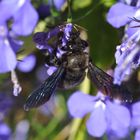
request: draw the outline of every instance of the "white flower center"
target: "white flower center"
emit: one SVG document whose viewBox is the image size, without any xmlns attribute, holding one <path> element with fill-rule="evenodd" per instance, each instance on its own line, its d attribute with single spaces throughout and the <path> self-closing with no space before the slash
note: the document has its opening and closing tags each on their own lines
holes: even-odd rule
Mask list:
<svg viewBox="0 0 140 140">
<path fill-rule="evenodd" d="M 18 2 L 18 6 L 21 7 L 24 5 L 25 1 L 26 0 L 19 0 Z"/>
<path fill-rule="evenodd" d="M 139 19 L 140 15 L 140 9 L 138 9 L 135 14 L 134 17 Z"/>
<path fill-rule="evenodd" d="M 107 106 L 103 103 L 105 102 L 103 102 L 100 100 L 96 102 L 94 108 L 102 107 L 103 109 L 104 111 L 106 107 Z"/>
</svg>

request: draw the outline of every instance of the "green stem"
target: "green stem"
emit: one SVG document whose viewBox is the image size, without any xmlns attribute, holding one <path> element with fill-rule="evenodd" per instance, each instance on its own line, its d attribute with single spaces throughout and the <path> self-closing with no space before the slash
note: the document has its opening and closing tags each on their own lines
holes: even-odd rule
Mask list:
<svg viewBox="0 0 140 140">
<path fill-rule="evenodd" d="M 79 130 L 80 125 L 82 121 L 82 119 L 74 119 L 72 122 L 71 128 L 70 131 L 70 135 L 68 139 L 69 140 L 76 140 L 76 136 Z"/>
<path fill-rule="evenodd" d="M 72 22 L 72 18 L 71 5 L 71 0 L 67 0 L 68 10 L 68 15 L 67 22 L 70 23 Z"/>
<path fill-rule="evenodd" d="M 68 139 L 69 140 L 79 140 L 79 137 L 77 137 L 78 132 L 83 130 L 79 130 L 82 122 L 83 122 L 83 119 L 75 119 L 72 121 L 71 130 L 70 128 L 71 132 L 70 130 L 70 135 Z M 82 84 L 81 84 L 79 89 L 86 94 L 89 94 L 90 90 L 90 80 L 86 77 Z M 84 139 L 84 135 L 81 135 L 80 138 L 80 140 L 83 140 Z"/>
</svg>

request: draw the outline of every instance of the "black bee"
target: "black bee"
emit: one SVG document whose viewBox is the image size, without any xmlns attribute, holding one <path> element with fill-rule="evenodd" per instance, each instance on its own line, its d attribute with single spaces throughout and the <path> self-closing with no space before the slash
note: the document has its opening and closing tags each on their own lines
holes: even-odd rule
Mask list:
<svg viewBox="0 0 140 140">
<path fill-rule="evenodd" d="M 43 84 L 29 95 L 24 106 L 25 111 L 31 109 L 29 108 L 37 107 L 43 104 L 48 101 L 57 88 L 65 89 L 69 89 L 74 87 L 80 84 L 84 79 L 87 74 L 88 74 L 92 82 L 96 85 L 98 89 L 111 98 L 118 98 L 125 102 L 130 102 L 132 101 L 132 97 L 130 93 L 128 92 L 124 86 L 120 86 L 116 85 L 113 84 L 113 78 L 109 75 L 93 64 L 89 56 L 89 46 L 87 42 L 80 37 L 80 30 L 78 26 L 71 23 L 68 23 L 57 27 L 49 32 L 40 32 L 35 34 L 33 39 L 39 46 L 43 45 L 45 49 L 42 50 L 46 56 L 46 64 L 49 66 L 56 66 L 57 70 L 50 76 L 46 80 Z"/>
</svg>

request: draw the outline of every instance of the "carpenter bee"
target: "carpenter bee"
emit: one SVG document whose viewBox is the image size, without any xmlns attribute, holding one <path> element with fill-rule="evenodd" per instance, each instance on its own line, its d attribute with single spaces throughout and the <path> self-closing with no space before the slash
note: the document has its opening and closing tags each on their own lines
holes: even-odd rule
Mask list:
<svg viewBox="0 0 140 140">
<path fill-rule="evenodd" d="M 29 95 L 24 106 L 25 111 L 31 109 L 29 108 L 37 107 L 43 104 L 48 101 L 57 88 L 64 89 L 69 89 L 74 87 L 80 84 L 84 79 L 86 75 L 89 75 L 90 79 L 103 94 L 108 96 L 113 99 L 114 98 L 118 98 L 123 101 L 126 102 L 130 102 L 132 101 L 132 97 L 131 95 L 123 85 L 122 86 L 114 85 L 113 82 L 113 78 L 95 65 L 93 64 L 89 55 L 89 46 L 87 41 L 81 38 L 80 34 L 80 30 L 78 26 L 71 23 L 66 23 L 68 24 L 61 25 L 52 30 L 48 32 L 39 32 L 34 35 L 33 40 L 37 43 L 39 47 L 43 47 L 43 49 L 41 49 L 45 55 L 46 60 L 45 63 L 49 66 L 54 66 L 56 67 L 56 71 L 46 79 L 46 81 L 42 84 L 34 91 Z"/>
</svg>

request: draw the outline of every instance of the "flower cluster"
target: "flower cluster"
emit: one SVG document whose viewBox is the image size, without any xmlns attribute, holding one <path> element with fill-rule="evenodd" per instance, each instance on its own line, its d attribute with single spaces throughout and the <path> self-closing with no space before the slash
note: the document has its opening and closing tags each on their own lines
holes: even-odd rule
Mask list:
<svg viewBox="0 0 140 140">
<path fill-rule="evenodd" d="M 8 72 L 14 70 L 17 64 L 16 54 L 23 44 L 23 41 L 17 40 L 17 37 L 20 36 L 26 36 L 31 34 L 38 20 L 38 15 L 36 11 L 29 0 L 14 0 L 10 1 L 1 1 L 0 4 L 1 9 L 0 16 L 0 25 L 0 59 L 0 73 L 3 73 Z M 11 22 L 8 24 L 6 23 Z"/>
<path fill-rule="evenodd" d="M 21 91 L 21 88 L 19 83 L 15 72 L 14 71 L 18 63 L 16 56 L 16 54 L 22 46 L 24 41 L 18 40 L 18 36 L 25 36 L 30 35 L 33 31 L 37 23 L 38 19 L 38 15 L 35 9 L 32 5 L 30 1 L 31 0 L 15 0 L 7 1 L 3 0 L 5 1 L 0 1 L 0 6 L 1 10 L 0 15 L 1 19 L 0 17 L 0 73 L 4 73 L 12 71 L 11 72 L 11 78 L 14 85 L 14 88 L 13 93 L 16 97 Z"/>
<path fill-rule="evenodd" d="M 117 87 L 121 87 L 129 77 L 140 65 L 140 29 L 139 31 L 140 23 L 140 0 L 118 0 L 109 10 L 107 17 L 107 22 L 116 28 L 124 27 L 124 35 L 121 44 L 116 47 L 115 57 L 117 66 L 114 71 L 114 84 L 117 84 L 115 89 L 107 76 L 106 80 L 103 73 L 103 77 L 106 81 L 108 83 L 104 86 L 102 91 L 113 93 L 104 95 L 100 90 L 95 96 L 85 94 L 81 91 L 77 91 L 71 95 L 67 103 L 69 111 L 72 117 L 77 118 L 82 118 L 86 116 L 86 125 L 88 133 L 92 136 L 99 137 L 107 136 L 109 140 L 118 140 L 126 138 L 129 139 L 132 131 L 135 135 L 135 140 L 140 140 L 140 101 L 130 103 L 122 102 L 119 100 L 113 98 L 110 94 L 119 92 Z M 21 90 L 15 70 L 15 68 L 23 72 L 30 72 L 34 67 L 36 63 L 36 57 L 31 54 L 26 56 L 23 60 L 19 61 L 17 59 L 17 54 L 20 50 L 24 42 L 19 39 L 20 36 L 27 36 L 32 34 L 36 26 L 39 19 L 45 19 L 45 23 L 48 19 L 46 17 L 57 12 L 50 9 L 52 7 L 59 11 L 63 8 L 66 0 L 47 0 L 48 4 L 44 5 L 39 3 L 39 8 L 35 9 L 30 0 L 0 0 L 0 24 L 0 74 L 3 73 L 11 72 L 12 76 L 11 80 L 14 84 L 14 88 L 13 92 L 16 97 Z M 38 32 L 34 34 L 33 41 L 37 44 L 36 48 L 40 50 L 45 56 L 45 72 L 47 70 L 47 77 L 52 75 L 57 70 L 59 66 L 64 65 L 63 69 L 69 64 L 69 60 L 73 64 L 74 59 L 67 60 L 67 57 L 62 57 L 68 55 L 68 56 L 73 55 L 75 50 L 77 54 L 83 51 L 86 55 L 85 59 L 87 58 L 85 71 L 89 65 L 89 56 L 88 43 L 82 39 L 78 26 L 71 23 L 64 23 L 63 25 L 59 25 L 52 29 L 49 29 L 48 32 Z M 11 128 L 4 122 L 4 118 L 7 114 L 13 102 L 8 98 L 0 94 L 0 139 L 5 140 L 13 137 Z M 29 122 L 26 120 L 22 120 L 17 123 L 15 130 L 14 139 L 19 140 L 20 138 L 27 139 L 27 134 L 29 130 Z M 61 83 L 68 72 L 64 69 L 64 76 L 60 78 L 60 82 L 54 82 L 59 76 L 53 80 L 49 79 L 50 84 L 46 83 L 47 90 L 51 88 L 51 95 L 57 86 L 61 88 Z M 41 85 L 41 90 L 36 92 L 35 96 L 31 93 L 34 97 L 30 100 L 33 106 L 34 101 L 38 102 L 45 101 L 45 97 L 46 92 Z M 64 83 L 68 85 L 73 80 L 71 80 L 76 77 L 73 73 L 68 77 L 72 78 L 69 80 L 66 76 L 68 83 L 65 79 Z M 45 110 L 46 106 L 40 108 L 40 111 L 45 114 L 49 114 L 49 112 Z M 82 60 L 79 64 L 77 63 L 74 65 L 81 65 L 77 68 L 83 68 Z M 98 72 L 98 79 L 97 84 L 102 80 Z M 78 83 L 74 83 L 70 88 L 80 83 L 83 79 Z M 73 69 L 68 68 L 68 71 L 74 71 Z M 79 71 L 75 69 L 77 76 Z M 54 108 L 51 105 L 50 110 Z M 46 78 L 44 74 L 42 78 Z M 51 85 L 55 83 L 55 87 Z M 124 95 L 127 95 L 127 90 Z M 118 94 L 121 94 L 123 90 Z M 39 92 L 40 96 L 37 96 Z"/>
<path fill-rule="evenodd" d="M 107 21 L 113 26 L 117 28 L 122 27 L 120 26 L 125 26 L 125 32 L 124 37 L 122 40 L 122 44 L 118 46 L 117 45 L 115 56 L 117 65 L 115 69 L 114 76 L 114 83 L 120 85 L 122 81 L 124 81 L 135 69 L 139 67 L 140 62 L 139 60 L 140 48 L 139 44 L 140 40 L 139 20 L 140 16 L 140 3 L 138 0 L 134 1 L 135 0 L 131 0 L 129 1 L 126 0 L 118 2 L 111 7 L 107 15 Z"/>
<path fill-rule="evenodd" d="M 140 113 L 140 101 L 129 103 L 130 104 L 124 103 L 119 102 L 121 101 L 115 100 L 110 100 L 110 98 L 104 95 L 99 91 L 96 96 L 92 96 L 87 94 L 82 93 L 80 90 L 71 95 L 68 101 L 68 108 L 71 115 L 75 118 L 82 118 L 89 114 L 86 123 L 87 130 L 89 134 L 95 137 L 102 137 L 105 133 L 109 140 L 118 140 L 126 138 L 126 139 L 130 139 L 131 132 L 135 132 L 135 140 L 140 140 Z M 118 28 L 125 26 L 124 31 L 124 36 L 122 40 L 122 44 L 117 46 L 115 56 L 117 65 L 114 71 L 114 84 L 122 85 L 120 84 L 127 79 L 131 73 L 139 67 L 140 63 L 140 28 L 139 30 L 140 24 L 140 0 L 120 0 L 111 7 L 107 15 L 107 20 L 113 27 Z"/>
<path fill-rule="evenodd" d="M 98 92 L 96 96 L 92 96 L 87 94 L 82 93 L 81 91 L 77 91 L 71 95 L 68 101 L 68 108 L 71 115 L 76 118 L 82 118 L 86 115 L 90 113 L 90 117 L 87 120 L 86 124 L 87 130 L 89 134 L 95 137 L 102 137 L 105 133 L 109 138 L 111 137 L 118 140 L 130 136 L 130 132 L 134 130 L 136 130 L 135 140 L 136 140 L 140 139 L 140 132 L 139 128 L 140 124 L 139 125 L 140 119 L 140 112 L 139 114 L 140 106 L 139 108 L 140 102 L 138 102 L 134 103 L 131 107 L 129 106 L 125 106 L 123 105 L 119 102 L 117 100 L 113 102 L 108 98 L 104 96 L 101 92 Z"/>
<path fill-rule="evenodd" d="M 47 67 L 47 71 L 48 75 L 51 75 L 57 68 L 60 62 L 58 62 L 61 58 L 64 53 L 66 53 L 66 50 L 68 50 L 69 44 L 72 41 L 70 40 L 72 35 L 70 34 L 73 29 L 73 25 L 70 23 L 62 25 L 61 25 L 47 32 L 39 32 L 34 35 L 33 39 L 36 44 L 37 44 L 37 48 L 42 51 L 45 55 L 46 57 L 45 66 Z M 51 45 L 50 42 L 50 41 L 53 37 L 56 37 L 55 43 L 54 40 Z"/>
</svg>

